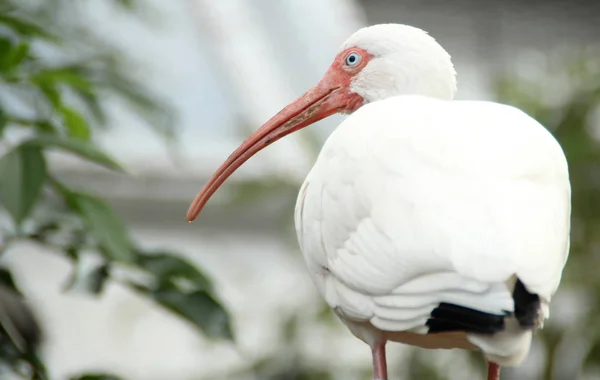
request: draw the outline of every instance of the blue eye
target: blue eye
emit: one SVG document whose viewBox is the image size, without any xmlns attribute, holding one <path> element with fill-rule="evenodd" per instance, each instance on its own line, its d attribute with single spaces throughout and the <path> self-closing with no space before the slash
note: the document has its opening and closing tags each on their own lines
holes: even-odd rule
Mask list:
<svg viewBox="0 0 600 380">
<path fill-rule="evenodd" d="M 359 64 L 362 58 L 361 55 L 355 52 L 352 52 L 346 56 L 345 63 L 346 65 L 351 67 L 355 66 Z"/>
</svg>

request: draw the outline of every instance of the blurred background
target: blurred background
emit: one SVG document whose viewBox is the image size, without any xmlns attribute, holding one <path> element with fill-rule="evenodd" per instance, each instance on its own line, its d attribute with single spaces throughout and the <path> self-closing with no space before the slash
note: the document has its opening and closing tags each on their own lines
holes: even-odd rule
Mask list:
<svg viewBox="0 0 600 380">
<path fill-rule="evenodd" d="M 458 99 L 488 99 L 516 105 L 532 115 L 556 135 L 568 156 L 573 188 L 573 230 L 571 256 L 545 328 L 535 338 L 531 354 L 521 368 L 504 370 L 502 379 L 600 379 L 600 177 L 600 51 L 600 3 L 594 1 L 358 0 L 87 0 L 0 0 L 0 249 L 0 379 L 106 380 L 327 379 L 362 380 L 371 378 L 369 349 L 336 320 L 320 299 L 307 273 L 292 230 L 295 196 L 325 137 L 342 119 L 334 116 L 282 141 L 257 155 L 221 189 L 194 224 L 185 223 L 185 214 L 192 199 L 219 164 L 253 130 L 320 79 L 343 41 L 361 26 L 388 22 L 409 24 L 429 31 L 451 54 L 458 73 Z M 458 351 L 430 351 L 389 344 L 390 379 L 478 379 L 484 377 L 482 356 Z"/>
</svg>

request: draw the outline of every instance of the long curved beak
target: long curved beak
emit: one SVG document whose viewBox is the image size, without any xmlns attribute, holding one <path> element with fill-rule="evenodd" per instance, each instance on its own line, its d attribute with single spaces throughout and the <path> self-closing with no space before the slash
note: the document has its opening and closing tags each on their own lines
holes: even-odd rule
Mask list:
<svg viewBox="0 0 600 380">
<path fill-rule="evenodd" d="M 344 100 L 340 93 L 340 86 L 336 86 L 325 78 L 318 84 L 278 113 L 257 130 L 240 145 L 216 171 L 205 186 L 197 195 L 187 212 L 187 219 L 190 223 L 197 217 L 210 198 L 229 176 L 251 157 L 261 150 L 283 137 L 314 123 L 339 111 L 344 107 Z"/>
</svg>

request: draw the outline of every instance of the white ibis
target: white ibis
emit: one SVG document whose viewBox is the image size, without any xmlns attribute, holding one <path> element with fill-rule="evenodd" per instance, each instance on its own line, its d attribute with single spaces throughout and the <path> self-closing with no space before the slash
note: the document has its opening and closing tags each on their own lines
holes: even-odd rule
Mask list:
<svg viewBox="0 0 600 380">
<path fill-rule="evenodd" d="M 456 76 L 449 54 L 425 31 L 405 25 L 389 24 L 362 28 L 347 39 L 321 81 L 252 134 L 219 168 L 193 202 L 186 217 L 192 222 L 219 186 L 251 156 L 282 137 L 335 113 L 351 113 L 330 136 L 299 192 L 294 218 L 300 246 L 311 276 L 325 300 L 355 336 L 371 346 L 375 379 L 387 379 L 385 347 L 388 340 L 433 349 L 459 348 L 481 350 L 488 363 L 488 379 L 499 379 L 500 366 L 518 366 L 529 352 L 533 332 L 549 316 L 548 305 L 559 284 L 569 251 L 570 217 L 570 185 L 566 160 L 560 145 L 544 127 L 517 108 L 490 102 L 452 100 L 456 90 Z"/>
</svg>

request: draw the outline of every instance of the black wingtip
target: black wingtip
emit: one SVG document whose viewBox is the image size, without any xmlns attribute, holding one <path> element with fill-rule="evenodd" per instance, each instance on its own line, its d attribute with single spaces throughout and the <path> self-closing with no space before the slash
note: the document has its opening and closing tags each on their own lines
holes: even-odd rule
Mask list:
<svg viewBox="0 0 600 380">
<path fill-rule="evenodd" d="M 513 297 L 515 306 L 515 310 L 514 314 L 519 323 L 523 327 L 528 328 L 535 327 L 538 322 L 540 309 L 541 308 L 539 295 L 531 293 L 527 290 L 522 282 L 518 278 L 513 293 Z"/>
<path fill-rule="evenodd" d="M 493 314 L 450 303 L 440 303 L 431 313 L 431 315 L 426 324 L 429 328 L 429 333 L 434 333 L 460 331 L 472 333 L 485 334 L 494 334 L 504 330 L 505 326 L 504 318 L 513 314 L 510 312 L 506 312 L 502 315 Z M 538 295 L 529 292 L 518 278 L 513 293 L 514 304 L 514 315 L 522 328 L 535 328 L 539 322 L 540 299 Z"/>
<path fill-rule="evenodd" d="M 483 334 L 494 334 L 504 329 L 504 316 L 488 313 L 449 303 L 442 303 L 432 311 L 431 317 L 426 324 L 429 328 L 429 333 L 460 331 Z"/>
</svg>

